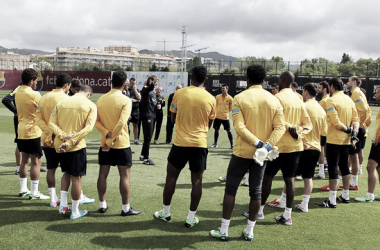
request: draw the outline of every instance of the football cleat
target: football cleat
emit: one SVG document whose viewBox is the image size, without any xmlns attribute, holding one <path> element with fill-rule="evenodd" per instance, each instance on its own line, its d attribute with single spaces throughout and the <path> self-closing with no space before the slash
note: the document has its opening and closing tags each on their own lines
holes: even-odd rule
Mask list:
<svg viewBox="0 0 380 250">
<path fill-rule="evenodd" d="M 154 218 L 165 221 L 165 222 L 169 222 L 171 219 L 171 215 L 172 214 L 168 213 L 164 215 L 162 214 L 162 210 L 160 211 L 155 212 L 153 216 L 154 216 Z"/>
<path fill-rule="evenodd" d="M 225 234 L 220 233 L 220 230 L 211 230 L 210 233 L 211 236 L 215 238 L 217 238 L 223 241 L 227 241 L 229 240 L 228 233 L 223 233 Z"/>
<path fill-rule="evenodd" d="M 349 190 L 356 191 L 358 191 L 358 185 L 354 186 L 350 184 L 349 186 Z M 343 188 L 343 185 L 340 185 L 339 188 Z"/>
<path fill-rule="evenodd" d="M 361 197 L 355 198 L 356 201 L 361 202 L 366 202 L 370 203 L 374 202 L 374 198 L 369 198 L 367 194 Z"/>
<path fill-rule="evenodd" d="M 268 206 L 280 208 L 285 208 L 286 204 L 280 203 L 280 200 L 278 199 L 273 200 L 275 201 L 269 202 L 267 204 Z"/>
</svg>

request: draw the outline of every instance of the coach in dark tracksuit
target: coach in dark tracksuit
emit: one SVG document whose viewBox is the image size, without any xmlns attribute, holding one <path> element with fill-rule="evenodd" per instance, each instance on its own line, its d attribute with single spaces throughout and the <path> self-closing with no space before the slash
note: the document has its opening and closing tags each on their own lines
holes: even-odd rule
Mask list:
<svg viewBox="0 0 380 250">
<path fill-rule="evenodd" d="M 141 96 L 140 107 L 140 114 L 142 126 L 144 137 L 144 141 L 141 153 L 140 160 L 143 160 L 143 163 L 147 165 L 155 165 L 151 159 L 149 159 L 149 154 L 150 142 L 152 137 L 154 126 L 154 121 L 156 117 L 156 105 L 157 107 L 156 95 L 153 91 L 158 82 L 158 78 L 155 76 L 150 76 L 147 80 L 145 85 L 140 92 Z"/>
<path fill-rule="evenodd" d="M 166 140 L 165 144 L 170 144 L 172 139 L 172 136 L 174 125 L 171 121 L 171 116 L 170 107 L 175 93 L 171 93 L 173 94 L 170 94 L 168 99 L 167 114 L 167 118 L 166 135 Z M 182 86 L 181 85 L 177 85 L 175 91 L 182 88 Z"/>
<path fill-rule="evenodd" d="M 162 122 L 163 120 L 163 111 L 162 109 L 165 105 L 165 98 L 161 95 L 162 89 L 162 87 L 160 86 L 156 88 L 156 98 L 157 102 L 156 111 L 155 127 L 155 131 L 154 144 L 159 144 L 157 140 L 158 140 L 160 134 Z"/>
</svg>

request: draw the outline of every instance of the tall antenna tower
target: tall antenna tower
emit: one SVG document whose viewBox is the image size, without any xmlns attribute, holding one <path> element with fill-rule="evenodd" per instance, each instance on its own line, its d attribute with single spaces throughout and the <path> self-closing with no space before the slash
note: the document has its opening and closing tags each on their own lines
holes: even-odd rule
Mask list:
<svg viewBox="0 0 380 250">
<path fill-rule="evenodd" d="M 186 70 L 186 55 L 187 41 L 187 37 L 186 26 L 183 26 L 182 31 L 182 46 L 181 63 L 181 83 L 183 87 L 184 85 L 184 77 Z"/>
</svg>

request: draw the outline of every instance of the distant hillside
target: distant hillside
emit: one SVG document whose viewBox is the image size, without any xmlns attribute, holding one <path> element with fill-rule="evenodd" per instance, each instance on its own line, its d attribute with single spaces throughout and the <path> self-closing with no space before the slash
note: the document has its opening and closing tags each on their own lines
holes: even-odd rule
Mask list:
<svg viewBox="0 0 380 250">
<path fill-rule="evenodd" d="M 221 54 L 218 52 L 204 52 L 206 53 L 201 53 L 199 54 L 201 57 L 212 58 L 218 61 L 223 59 L 223 61 L 235 61 L 238 59 L 234 57 Z M 139 51 L 140 54 L 159 54 L 163 55 L 164 54 L 162 50 L 156 51 L 149 50 L 145 49 Z M 173 51 L 166 51 L 165 54 L 168 55 L 172 56 L 181 57 L 181 51 L 177 51 L 171 50 Z M 191 51 L 187 51 L 187 57 L 191 57 L 193 58 L 196 56 L 198 56 L 198 53 Z"/>
<path fill-rule="evenodd" d="M 1 46 L 0 47 L 0 53 L 4 53 L 8 51 L 12 51 L 17 54 L 23 55 L 40 54 L 49 54 L 53 52 L 48 52 L 40 50 L 29 49 L 25 49 L 9 48 L 5 48 Z"/>
</svg>

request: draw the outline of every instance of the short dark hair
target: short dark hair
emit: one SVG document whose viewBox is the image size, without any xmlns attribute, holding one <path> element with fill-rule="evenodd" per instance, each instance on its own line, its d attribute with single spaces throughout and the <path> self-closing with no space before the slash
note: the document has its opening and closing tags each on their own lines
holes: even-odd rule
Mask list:
<svg viewBox="0 0 380 250">
<path fill-rule="evenodd" d="M 325 82 L 328 83 L 329 82 L 329 78 L 325 78 L 321 80 L 323 81 L 321 82 Z"/>
<path fill-rule="evenodd" d="M 129 79 L 131 80 L 129 81 L 135 81 L 137 80 L 133 77 Z"/>
<path fill-rule="evenodd" d="M 266 71 L 262 66 L 258 65 L 252 65 L 247 67 L 247 77 L 250 81 L 251 84 L 256 85 L 263 83 L 264 80 L 266 76 Z"/>
<path fill-rule="evenodd" d="M 75 78 L 74 77 L 71 81 L 71 88 L 79 88 L 80 84 L 80 83 L 79 79 Z"/>
<path fill-rule="evenodd" d="M 79 87 L 79 91 L 77 92 L 88 92 L 93 93 L 92 87 L 88 86 L 90 85 L 80 84 Z"/>
<path fill-rule="evenodd" d="M 307 92 L 311 95 L 309 96 L 315 97 L 317 95 L 318 91 L 317 91 L 318 89 L 317 84 L 316 84 L 312 82 L 308 82 L 310 83 L 306 83 L 303 87 L 303 90 L 309 91 Z"/>
<path fill-rule="evenodd" d="M 65 73 L 63 73 L 58 75 L 56 81 L 56 85 L 58 88 L 62 88 L 66 83 L 71 83 L 71 76 Z"/>
<path fill-rule="evenodd" d="M 271 86 L 273 89 L 273 87 L 277 89 L 279 89 L 279 85 L 277 84 L 272 84 Z"/>
<path fill-rule="evenodd" d="M 34 69 L 30 68 L 26 68 L 25 71 L 24 69 L 21 76 L 22 80 L 22 84 L 24 85 L 28 85 L 28 83 L 32 80 L 36 80 L 38 77 L 38 72 Z"/>
<path fill-rule="evenodd" d="M 353 77 L 349 77 L 353 80 L 356 81 L 358 87 L 360 87 L 362 83 L 362 81 L 360 77 L 356 76 L 351 76 Z"/>
<path fill-rule="evenodd" d="M 127 78 L 127 73 L 126 75 L 125 71 L 119 70 L 117 71 L 115 71 L 112 76 L 112 87 L 117 88 L 121 88 L 124 83 L 126 82 Z"/>
<path fill-rule="evenodd" d="M 342 91 L 343 89 L 343 84 L 342 80 L 338 77 L 334 77 L 330 79 L 328 85 L 329 83 L 330 88 L 332 86 L 334 86 L 334 89 L 337 91 Z"/>
<path fill-rule="evenodd" d="M 324 81 L 323 81 L 318 84 L 322 85 L 322 89 L 326 89 L 326 93 L 330 94 L 328 93 L 330 92 L 328 82 Z"/>
<path fill-rule="evenodd" d="M 298 88 L 298 84 L 296 82 L 292 82 L 291 85 L 293 88 Z"/>
<path fill-rule="evenodd" d="M 207 71 L 206 67 L 202 66 L 197 66 L 192 69 L 192 76 L 195 81 L 200 84 L 204 82 L 207 76 Z"/>
<path fill-rule="evenodd" d="M 229 86 L 226 84 L 224 84 L 220 87 L 227 87 L 225 88 L 229 89 Z"/>
</svg>

